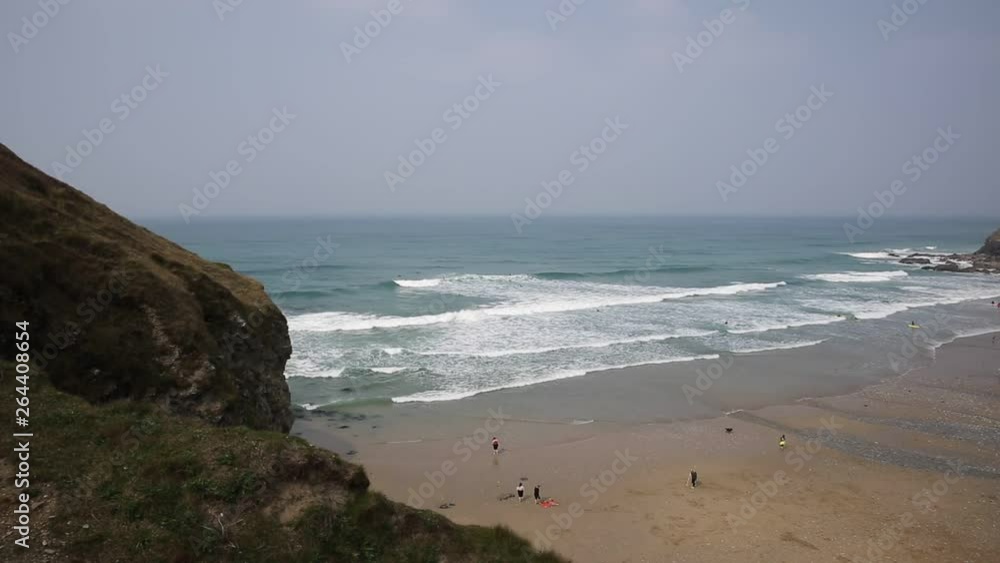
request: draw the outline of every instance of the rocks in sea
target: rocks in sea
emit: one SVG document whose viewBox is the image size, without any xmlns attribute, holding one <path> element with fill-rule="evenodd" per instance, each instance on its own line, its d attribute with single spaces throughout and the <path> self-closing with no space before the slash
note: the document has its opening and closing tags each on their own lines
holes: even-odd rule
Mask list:
<svg viewBox="0 0 1000 563">
<path fill-rule="evenodd" d="M 1000 260 L 1000 229 L 998 229 L 987 238 L 984 244 L 975 254 L 981 256 L 986 256 L 991 257 L 995 260 Z"/>
<path fill-rule="evenodd" d="M 926 268 L 928 269 L 936 271 L 955 272 L 962 271 L 962 268 L 955 262 L 949 260 L 944 263 L 928 267 Z"/>
<path fill-rule="evenodd" d="M 904 256 L 894 252 L 888 252 L 888 256 L 893 257 L 899 264 L 920 265 L 922 270 L 949 272 L 978 273 L 1000 273 L 1000 228 L 987 238 L 983 246 L 973 254 L 954 254 L 946 255 L 915 252 Z"/>
</svg>

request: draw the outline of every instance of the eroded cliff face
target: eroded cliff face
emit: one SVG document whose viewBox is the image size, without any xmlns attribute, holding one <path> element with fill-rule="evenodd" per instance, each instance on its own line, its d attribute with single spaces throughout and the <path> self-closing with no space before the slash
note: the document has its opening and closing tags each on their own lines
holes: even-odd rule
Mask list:
<svg viewBox="0 0 1000 563">
<path fill-rule="evenodd" d="M 983 255 L 991 257 L 994 259 L 1000 259 L 1000 229 L 997 229 L 994 233 L 987 238 L 983 246 L 975 253 L 978 255 Z"/>
<path fill-rule="evenodd" d="M 58 388 L 97 403 L 126 398 L 149 401 L 171 412 L 198 416 L 214 423 L 288 432 L 293 419 L 283 368 L 292 351 L 285 318 L 257 281 L 238 274 L 226 265 L 210 262 L 125 219 L 74 188 L 37 170 L 0 144 L 0 315 L 6 322 L 25 321 L 31 322 L 32 360 Z M 13 330 L 0 330 L 0 358 L 13 359 Z"/>
</svg>

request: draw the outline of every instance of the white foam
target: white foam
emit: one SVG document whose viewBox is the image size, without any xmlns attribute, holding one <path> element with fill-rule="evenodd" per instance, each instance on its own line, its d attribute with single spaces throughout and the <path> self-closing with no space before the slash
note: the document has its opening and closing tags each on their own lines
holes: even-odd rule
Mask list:
<svg viewBox="0 0 1000 563">
<path fill-rule="evenodd" d="M 589 373 L 647 365 L 655 365 L 689 361 L 719 359 L 719 354 L 670 358 L 661 360 L 622 365 L 600 366 L 587 369 L 565 370 L 537 378 L 521 380 L 502 385 L 473 390 L 445 390 L 427 391 L 401 397 L 392 398 L 392 403 L 431 402 L 439 402 L 463 399 L 485 393 L 508 389 L 519 388 L 552 381 L 582 376 Z"/>
<path fill-rule="evenodd" d="M 547 347 L 485 351 L 455 351 L 449 350 L 417 352 L 421 355 L 450 355 L 470 357 L 498 357 L 537 354 L 565 350 L 577 349 L 604 348 L 612 346 L 636 343 L 661 341 L 678 338 L 691 338 L 712 335 L 718 332 L 713 330 L 689 330 L 674 333 L 639 336 L 636 337 L 566 345 Z"/>
<path fill-rule="evenodd" d="M 834 283 L 869 283 L 886 282 L 897 278 L 908 277 L 907 272 L 900 270 L 895 271 L 873 272 L 867 272 L 849 271 L 837 273 L 831 273 L 804 275 L 800 276 L 803 279 L 818 281 L 824 281 Z"/>
<path fill-rule="evenodd" d="M 814 346 L 826 341 L 824 340 L 816 340 L 814 341 L 809 341 L 785 343 L 777 343 L 770 345 L 753 348 L 734 350 L 734 352 L 739 354 L 765 352 L 769 351 L 794 349 Z"/>
<path fill-rule="evenodd" d="M 438 286 L 442 281 L 442 279 L 436 278 L 430 279 L 408 280 L 399 279 L 393 281 L 397 286 L 407 288 L 425 288 Z"/>
<path fill-rule="evenodd" d="M 407 317 L 369 315 L 335 311 L 300 315 L 289 318 L 289 329 L 294 332 L 326 332 L 370 330 L 376 328 L 398 328 L 457 322 L 477 322 L 496 317 L 525 316 L 652 303 L 701 296 L 729 296 L 747 292 L 765 291 L 786 285 L 784 281 L 770 283 L 736 283 L 728 285 L 704 288 L 632 288 L 625 286 L 609 286 L 603 294 L 588 292 L 568 296 L 564 299 L 551 299 L 547 293 L 540 298 L 476 309 L 469 309 L 438 314 Z M 589 284 L 596 287 L 601 284 Z"/>
<path fill-rule="evenodd" d="M 378 373 L 391 374 L 399 372 L 408 368 L 402 367 L 375 367 L 373 368 L 369 368 L 373 371 Z"/>
<path fill-rule="evenodd" d="M 403 352 L 403 348 L 385 348 L 381 350 L 389 355 L 397 355 Z"/>
<path fill-rule="evenodd" d="M 331 358 L 338 358 L 343 355 L 334 350 L 323 350 L 321 354 L 324 358 L 318 360 L 308 355 L 300 353 L 293 354 L 286 364 L 285 373 L 286 378 L 296 377 L 313 378 L 335 378 L 340 376 L 345 368 L 330 368 L 326 363 Z"/>
<path fill-rule="evenodd" d="M 729 332 L 733 334 L 747 334 L 772 331 L 777 330 L 785 330 L 791 328 L 795 328 L 807 326 L 812 326 L 829 324 L 845 320 L 843 317 L 837 317 L 819 317 L 798 322 L 759 325 L 752 328 L 746 329 L 730 330 Z"/>
<path fill-rule="evenodd" d="M 894 260 L 897 258 L 890 256 L 888 252 L 857 252 L 855 253 L 845 252 L 841 254 L 864 260 Z"/>
<path fill-rule="evenodd" d="M 345 368 L 332 368 L 330 369 L 311 371 L 296 371 L 288 374 L 286 369 L 286 378 L 294 377 L 313 378 L 337 378 L 341 376 Z"/>
</svg>

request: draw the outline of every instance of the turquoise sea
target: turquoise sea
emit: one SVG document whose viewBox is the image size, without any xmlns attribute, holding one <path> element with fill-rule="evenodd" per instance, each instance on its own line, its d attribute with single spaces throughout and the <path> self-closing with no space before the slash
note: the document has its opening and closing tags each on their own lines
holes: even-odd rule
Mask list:
<svg viewBox="0 0 1000 563">
<path fill-rule="evenodd" d="M 519 235 L 507 217 L 411 218 L 272 219 L 195 221 L 191 224 L 145 221 L 147 227 L 211 260 L 227 262 L 237 270 L 260 280 L 287 316 L 294 350 L 286 371 L 294 401 L 308 408 L 334 403 L 439 401 L 456 399 L 497 389 L 573 377 L 604 368 L 671 362 L 717 355 L 813 346 L 821 342 L 862 342 L 871 347 L 900 337 L 909 322 L 933 322 L 935 344 L 1000 327 L 1000 312 L 988 304 L 1000 296 L 1000 278 L 973 274 L 936 273 L 897 263 L 890 253 L 923 252 L 933 254 L 974 251 L 999 222 L 993 220 L 882 219 L 852 245 L 844 234 L 842 219 L 543 217 Z M 876 356 L 870 369 L 888 371 L 886 356 Z"/>
</svg>

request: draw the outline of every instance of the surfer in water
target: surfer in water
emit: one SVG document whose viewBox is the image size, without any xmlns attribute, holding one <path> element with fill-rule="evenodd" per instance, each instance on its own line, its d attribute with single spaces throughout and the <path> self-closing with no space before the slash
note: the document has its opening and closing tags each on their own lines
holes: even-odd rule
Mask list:
<svg viewBox="0 0 1000 563">
<path fill-rule="evenodd" d="M 516 492 L 518 499 L 519 502 L 523 502 L 524 498 L 524 495 L 525 491 L 523 483 L 519 482 L 517 488 L 516 487 Z"/>
<path fill-rule="evenodd" d="M 499 446 L 500 444 L 498 438 L 494 436 L 492 439 L 492 447 L 494 456 L 498 455 L 499 450 Z"/>
</svg>

